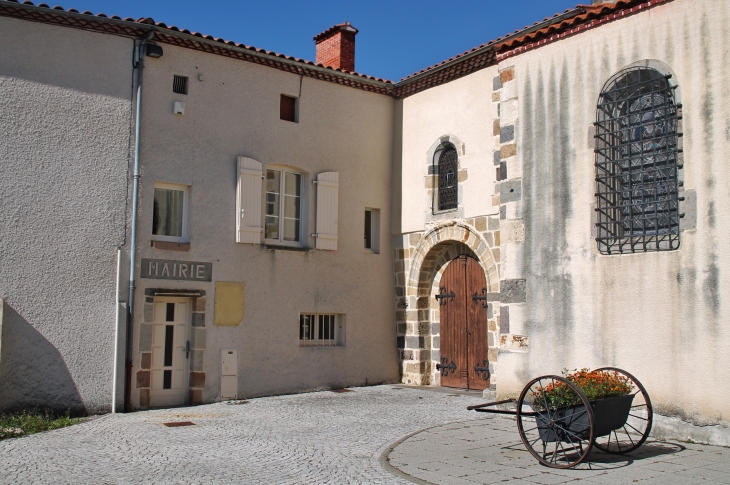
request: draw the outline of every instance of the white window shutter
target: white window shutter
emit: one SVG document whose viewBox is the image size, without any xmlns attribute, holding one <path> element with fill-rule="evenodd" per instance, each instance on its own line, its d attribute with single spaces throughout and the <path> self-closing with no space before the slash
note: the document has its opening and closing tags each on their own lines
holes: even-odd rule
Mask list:
<svg viewBox="0 0 730 485">
<path fill-rule="evenodd" d="M 326 250 L 337 250 L 338 228 L 338 172 L 324 172 L 317 175 L 317 193 L 316 216 L 316 248 Z"/>
<path fill-rule="evenodd" d="M 236 230 L 236 243 L 243 243 L 260 244 L 262 231 L 262 215 L 261 206 L 262 184 L 262 164 L 252 159 L 244 157 L 238 157 L 238 173 L 236 209 L 237 217 Z"/>
</svg>

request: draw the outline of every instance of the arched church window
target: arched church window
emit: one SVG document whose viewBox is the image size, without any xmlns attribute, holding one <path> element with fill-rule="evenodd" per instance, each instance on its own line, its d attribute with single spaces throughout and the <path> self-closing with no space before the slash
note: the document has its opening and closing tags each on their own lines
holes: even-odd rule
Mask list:
<svg viewBox="0 0 730 485">
<path fill-rule="evenodd" d="M 458 156 L 455 148 L 449 145 L 441 151 L 438 161 L 438 211 L 456 209 L 458 204 Z"/>
<path fill-rule="evenodd" d="M 600 253 L 609 254 L 671 250 L 679 248 L 678 172 L 679 166 L 678 124 L 680 105 L 675 104 L 674 89 L 669 82 L 670 76 L 648 67 L 637 67 L 624 70 L 613 77 L 601 93 L 597 107 L 595 177 L 596 184 L 597 238 Z"/>
</svg>

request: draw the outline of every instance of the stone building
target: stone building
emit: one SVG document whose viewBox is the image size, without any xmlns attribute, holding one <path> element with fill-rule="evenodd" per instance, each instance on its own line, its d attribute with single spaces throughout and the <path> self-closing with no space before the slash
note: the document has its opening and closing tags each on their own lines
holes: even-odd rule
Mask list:
<svg viewBox="0 0 730 485">
<path fill-rule="evenodd" d="M 135 21 L 0 0 L 0 34 L 7 46 L 0 69 L 5 145 L 1 164 L 13 176 L 2 179 L 1 296 L 5 299 L 0 348 L 0 407 L 36 404 L 109 410 L 114 384 L 116 407 L 140 408 L 384 382 L 477 388 L 500 397 L 514 396 L 531 377 L 577 367 L 615 365 L 631 371 L 646 385 L 658 414 L 655 427 L 662 434 L 728 445 L 727 329 L 728 243 L 722 235 L 730 229 L 719 209 L 730 202 L 724 156 L 730 142 L 730 98 L 722 87 L 729 74 L 724 58 L 730 42 L 730 5 L 723 0 L 624 0 L 583 5 L 483 45 L 394 83 L 354 73 L 356 28 L 345 22 L 317 35 L 317 64 L 143 19 Z M 115 360 L 115 318 L 132 308 L 128 333 L 120 319 Z M 43 199 L 65 201 L 41 210 Z M 62 381 L 44 371 L 64 369 Z M 453 301 L 473 305 L 456 312 Z"/>
</svg>

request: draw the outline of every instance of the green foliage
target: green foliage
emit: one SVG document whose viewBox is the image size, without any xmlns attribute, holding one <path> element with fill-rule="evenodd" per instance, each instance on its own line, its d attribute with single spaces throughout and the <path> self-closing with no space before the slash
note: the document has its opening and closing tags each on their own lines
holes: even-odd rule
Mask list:
<svg viewBox="0 0 730 485">
<path fill-rule="evenodd" d="M 565 378 L 580 388 L 590 402 L 605 398 L 628 395 L 632 392 L 633 388 L 631 381 L 625 376 L 613 371 L 593 371 L 586 368 L 569 372 L 566 368 L 563 372 Z M 546 403 L 549 408 L 560 408 L 582 403 L 577 394 L 565 383 L 559 381 L 550 384 L 543 388 L 532 391 L 533 405 L 536 409 L 544 410 Z"/>
<path fill-rule="evenodd" d="M 48 410 L 43 411 L 35 410 L 31 412 L 25 411 L 8 415 L 0 414 L 0 440 L 18 437 L 43 431 L 52 430 L 79 423 L 79 418 L 70 418 L 70 410 L 63 415 L 58 415 Z"/>
</svg>

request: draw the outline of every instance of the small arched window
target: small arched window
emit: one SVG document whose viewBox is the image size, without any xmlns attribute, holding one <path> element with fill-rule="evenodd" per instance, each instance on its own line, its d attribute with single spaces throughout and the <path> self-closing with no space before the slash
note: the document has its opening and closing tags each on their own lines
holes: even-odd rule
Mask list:
<svg viewBox="0 0 730 485">
<path fill-rule="evenodd" d="M 681 151 L 678 145 L 678 106 L 675 102 L 673 88 L 669 82 L 671 76 L 647 67 L 628 68 L 617 74 L 609 81 L 600 96 L 597 108 L 596 137 L 596 199 L 598 248 L 602 254 L 630 253 L 678 249 L 679 245 L 678 173 L 678 155 Z"/>
<path fill-rule="evenodd" d="M 438 159 L 438 167 L 437 171 L 438 177 L 438 211 L 456 209 L 458 204 L 458 158 L 456 150 L 453 146 L 447 145 L 441 152 Z"/>
</svg>

